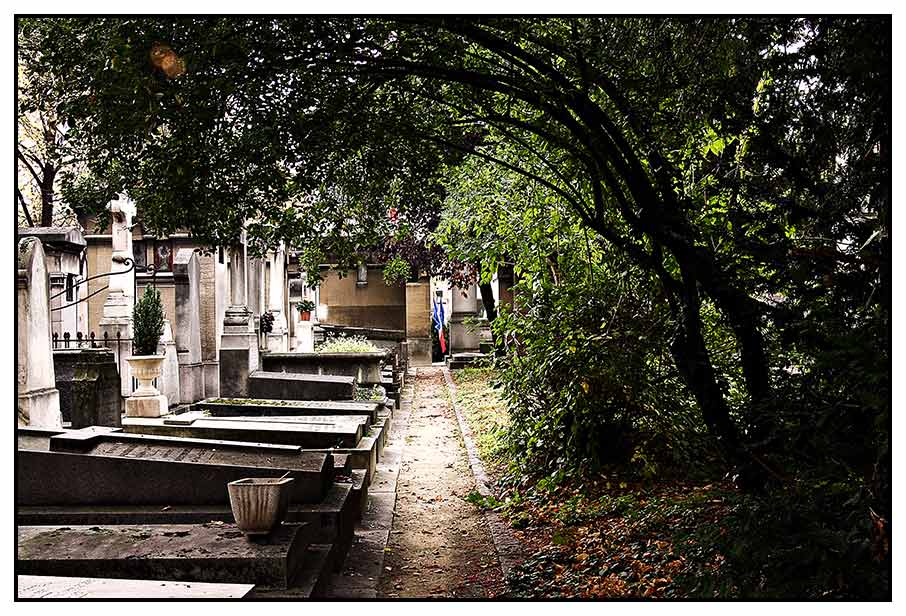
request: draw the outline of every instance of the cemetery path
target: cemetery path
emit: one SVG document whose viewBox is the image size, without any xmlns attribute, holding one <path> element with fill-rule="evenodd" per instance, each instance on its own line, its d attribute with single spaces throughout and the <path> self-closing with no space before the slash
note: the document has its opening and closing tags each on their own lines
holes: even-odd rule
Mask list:
<svg viewBox="0 0 906 616">
<path fill-rule="evenodd" d="M 384 559 L 384 567 L 378 588 L 378 597 L 493 597 L 504 593 L 504 584 L 493 541 L 482 512 L 464 499 L 476 487 L 441 368 L 418 368 L 415 391 L 402 457 L 393 521 Z"/>
</svg>

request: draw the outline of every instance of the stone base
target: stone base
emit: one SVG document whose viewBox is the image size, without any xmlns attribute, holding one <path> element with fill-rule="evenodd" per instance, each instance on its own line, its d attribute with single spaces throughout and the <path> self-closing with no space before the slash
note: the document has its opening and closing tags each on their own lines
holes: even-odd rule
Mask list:
<svg viewBox="0 0 906 616">
<path fill-rule="evenodd" d="M 200 362 L 198 363 L 179 363 L 179 385 L 180 389 L 179 398 L 181 403 L 188 404 L 196 402 L 205 398 L 205 388 L 203 366 Z"/>
<path fill-rule="evenodd" d="M 135 397 L 131 397 L 126 400 L 126 404 L 125 413 L 127 417 L 159 417 L 168 413 L 168 404 L 167 397 L 161 394 L 157 396 Z"/>
<path fill-rule="evenodd" d="M 222 348 L 220 352 L 219 373 L 219 396 L 229 398 L 244 398 L 249 396 L 250 354 L 249 349 L 230 349 Z"/>
<path fill-rule="evenodd" d="M 408 360 L 410 366 L 430 366 L 432 362 L 432 344 L 430 338 L 410 338 L 408 340 Z"/>
<path fill-rule="evenodd" d="M 454 353 L 458 352 L 477 351 L 479 350 L 481 338 L 476 325 L 471 325 L 467 326 L 462 317 L 454 315 L 451 319 L 450 326 L 450 336 L 449 345 Z M 473 320 L 474 315 L 470 315 Z"/>
<path fill-rule="evenodd" d="M 203 361 L 202 365 L 204 393 L 204 398 L 215 398 L 220 396 L 219 361 Z"/>
<path fill-rule="evenodd" d="M 277 332 L 266 334 L 267 348 L 269 352 L 278 353 L 285 353 L 288 349 L 288 334 L 285 331 L 281 332 Z"/>
<path fill-rule="evenodd" d="M 23 392 L 18 395 L 18 426 L 25 426 L 55 428 L 62 428 L 62 416 L 60 410 L 59 392 L 55 387 L 28 392 Z"/>
</svg>

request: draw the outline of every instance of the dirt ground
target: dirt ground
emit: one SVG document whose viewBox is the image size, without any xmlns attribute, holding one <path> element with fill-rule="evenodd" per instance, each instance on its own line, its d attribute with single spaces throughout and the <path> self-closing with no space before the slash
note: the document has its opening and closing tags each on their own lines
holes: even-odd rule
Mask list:
<svg viewBox="0 0 906 616">
<path fill-rule="evenodd" d="M 441 368 L 420 368 L 417 374 L 415 392 L 399 477 L 393 523 L 384 559 L 384 569 L 378 588 L 378 597 L 495 597 L 503 593 L 504 585 L 494 546 L 482 513 L 464 498 L 476 488 L 454 412 L 450 404 Z"/>
</svg>

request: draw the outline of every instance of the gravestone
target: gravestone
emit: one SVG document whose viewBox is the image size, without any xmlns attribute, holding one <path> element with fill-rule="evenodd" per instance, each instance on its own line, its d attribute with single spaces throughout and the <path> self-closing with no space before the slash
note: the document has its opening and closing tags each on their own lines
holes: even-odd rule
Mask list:
<svg viewBox="0 0 906 616">
<path fill-rule="evenodd" d="M 112 252 L 111 259 L 111 274 L 108 278 L 108 293 L 103 308 L 103 315 L 99 322 L 99 329 L 102 337 L 106 333 L 110 339 L 122 338 L 131 339 L 133 335 L 133 325 L 132 316 L 135 299 L 135 270 L 126 262 L 134 259 L 132 243 L 132 217 L 135 213 L 135 206 L 127 199 L 120 199 L 110 203 Z M 131 353 L 131 344 L 127 343 L 113 348 L 116 355 L 118 371 L 121 379 L 121 396 L 128 397 L 132 392 L 132 372 L 126 359 Z"/>
<path fill-rule="evenodd" d="M 270 278 L 268 287 L 268 308 L 274 319 L 270 331 L 267 335 L 267 349 L 271 352 L 284 352 L 288 350 L 288 325 L 286 316 L 283 310 L 284 303 L 285 271 L 285 253 L 283 248 L 279 247 L 274 253 L 273 257 L 270 261 Z"/>
<path fill-rule="evenodd" d="M 204 398 L 204 383 L 201 347 L 200 318 L 200 268 L 199 261 L 193 249 L 181 248 L 175 255 L 173 269 L 176 311 L 174 332 L 179 369 L 180 403 L 192 403 Z"/>
<path fill-rule="evenodd" d="M 49 292 L 49 285 L 44 252 L 42 244 L 37 238 L 30 237 L 19 240 L 17 258 L 17 304 L 19 319 L 17 323 L 17 424 L 53 428 L 62 427 L 59 393 L 56 387 L 51 338 Z"/>
<path fill-rule="evenodd" d="M 164 330 L 158 345 L 158 354 L 163 354 L 165 358 L 161 370 L 161 377 L 159 377 L 159 388 L 161 392 L 167 399 L 168 406 L 178 405 L 180 401 L 180 392 L 179 369 L 177 349 L 173 336 L 170 320 L 164 319 Z"/>
<path fill-rule="evenodd" d="M 406 284 L 406 334 L 408 345 L 408 359 L 412 366 L 423 366 L 430 365 L 432 360 L 430 284 L 426 279 L 418 282 Z"/>
<path fill-rule="evenodd" d="M 220 360 L 220 397 L 247 397 L 249 390 L 249 377 L 258 367 L 258 344 L 251 313 L 247 306 L 247 284 L 246 275 L 247 257 L 244 242 L 230 248 L 230 291 L 231 305 L 226 311 L 223 322 L 223 331 L 219 356 Z"/>
<path fill-rule="evenodd" d="M 121 410 L 120 381 L 114 356 L 109 349 L 60 349 L 53 352 L 54 368 L 57 388 L 60 393 L 61 412 L 63 421 L 70 422 L 72 428 L 77 429 L 92 426 L 104 426 L 119 427 L 121 423 Z"/>
<path fill-rule="evenodd" d="M 248 378 L 248 397 L 255 398 L 289 400 L 353 400 L 355 393 L 355 377 L 257 371 Z"/>
</svg>

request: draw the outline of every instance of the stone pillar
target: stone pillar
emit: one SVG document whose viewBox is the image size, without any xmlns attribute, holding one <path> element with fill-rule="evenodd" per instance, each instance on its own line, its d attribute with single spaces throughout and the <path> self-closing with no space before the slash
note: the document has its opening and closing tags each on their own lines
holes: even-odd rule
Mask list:
<svg viewBox="0 0 906 616">
<path fill-rule="evenodd" d="M 177 348 L 173 335 L 170 320 L 164 319 L 164 331 L 158 346 L 158 354 L 163 354 L 165 358 L 162 366 L 159 389 L 167 399 L 168 408 L 180 403 L 180 389 L 179 368 Z"/>
<path fill-rule="evenodd" d="M 25 238 L 18 243 L 17 266 L 17 303 L 18 311 L 17 334 L 17 425 L 53 428 L 62 428 L 59 393 L 56 389 L 51 337 L 49 293 L 49 283 L 43 247 L 39 239 Z"/>
<path fill-rule="evenodd" d="M 274 317 L 271 332 L 267 334 L 267 347 L 269 352 L 287 352 L 287 321 L 284 311 L 284 302 L 286 281 L 285 270 L 285 253 L 282 247 L 276 250 L 272 262 L 269 288 L 268 309 Z"/>
<path fill-rule="evenodd" d="M 117 274 L 113 272 L 123 272 L 131 267 L 125 261 L 133 259 L 131 224 L 135 212 L 134 205 L 126 199 L 121 199 L 110 204 L 112 219 L 111 231 L 112 237 L 111 274 L 108 278 L 108 295 L 103 307 L 103 315 L 99 323 L 99 334 L 103 338 L 105 331 L 112 340 L 118 337 L 131 339 L 133 335 L 133 327 L 132 314 L 134 305 L 135 281 L 134 269 L 122 274 Z M 132 393 L 132 374 L 126 358 L 131 354 L 131 348 L 123 344 L 121 348 L 113 348 L 117 361 L 118 369 L 121 379 L 121 394 L 125 397 Z"/>
<path fill-rule="evenodd" d="M 245 243 L 230 248 L 230 305 L 227 309 L 224 317 L 220 351 L 220 397 L 248 397 L 249 375 L 258 369 L 258 345 L 251 313 L 247 306 L 247 292 L 246 275 L 247 259 Z"/>
<path fill-rule="evenodd" d="M 406 284 L 406 336 L 408 344 L 409 361 L 411 366 L 426 366 L 432 364 L 431 318 L 432 314 L 430 298 L 430 283 L 428 279 L 423 279 L 418 282 Z"/>
<path fill-rule="evenodd" d="M 512 287 L 515 283 L 514 268 L 512 265 L 501 265 L 498 269 L 497 273 L 499 305 L 507 305 L 512 308 L 514 301 L 514 295 Z"/>
<path fill-rule="evenodd" d="M 477 332 L 473 331 L 465 322 L 469 319 L 475 319 L 478 312 L 479 297 L 477 284 L 473 283 L 465 289 L 453 288 L 451 292 L 452 296 L 450 322 L 450 345 L 452 352 L 478 351 L 480 338 Z"/>
<path fill-rule="evenodd" d="M 174 278 L 176 313 L 174 333 L 179 371 L 179 400 L 183 403 L 194 403 L 204 398 L 204 388 L 201 345 L 200 322 L 200 268 L 199 261 L 194 250 L 189 248 L 183 248 L 178 250 L 174 258 L 173 274 Z"/>
</svg>

